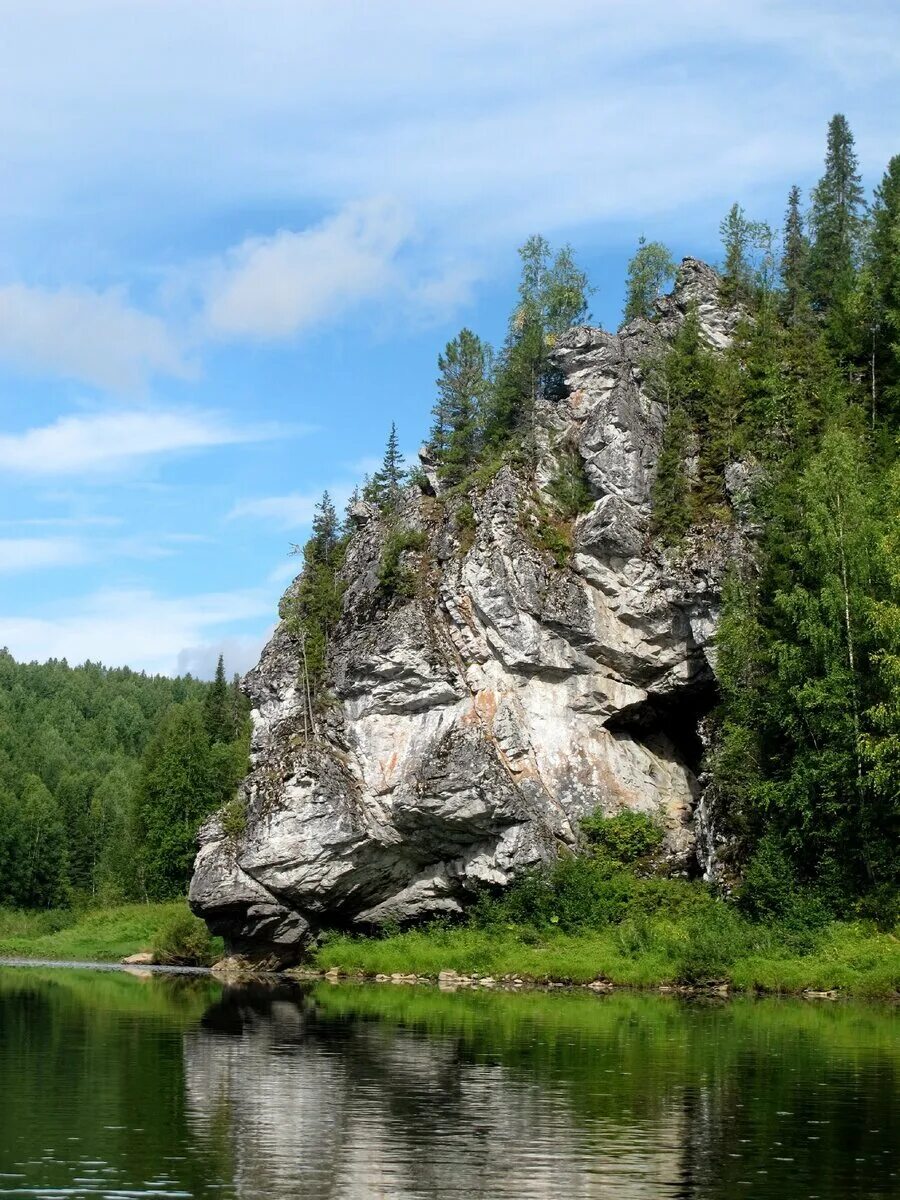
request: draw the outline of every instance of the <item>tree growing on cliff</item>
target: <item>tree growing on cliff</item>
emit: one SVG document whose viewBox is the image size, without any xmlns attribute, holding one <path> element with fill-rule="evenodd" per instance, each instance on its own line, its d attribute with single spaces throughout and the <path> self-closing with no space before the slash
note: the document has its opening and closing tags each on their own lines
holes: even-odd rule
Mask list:
<svg viewBox="0 0 900 1200">
<path fill-rule="evenodd" d="M 665 286 L 675 276 L 676 266 L 667 247 L 658 241 L 647 242 L 641 235 L 637 251 L 628 264 L 628 275 L 626 285 L 626 299 L 622 322 L 623 326 L 639 316 L 652 317 L 654 300 L 661 295 Z"/>
<path fill-rule="evenodd" d="M 577 266 L 571 247 L 565 246 L 554 255 L 548 242 L 538 234 L 529 238 L 520 249 L 521 273 L 518 290 L 519 301 L 511 317 L 508 332 L 494 372 L 485 415 L 485 442 L 494 449 L 500 449 L 516 436 L 527 444 L 532 430 L 534 408 L 539 398 L 559 382 L 550 362 L 550 352 L 560 333 L 587 320 L 589 287 L 586 274 Z M 523 445 L 527 456 L 530 447 Z"/>
<path fill-rule="evenodd" d="M 377 505 L 384 513 L 389 514 L 395 511 L 399 503 L 407 476 L 403 466 L 403 458 L 399 448 L 399 441 L 395 423 L 392 423 L 381 466 L 367 483 L 363 492 L 364 499 Z"/>
<path fill-rule="evenodd" d="M 446 347 L 438 359 L 439 376 L 436 382 L 438 394 L 430 440 L 442 477 L 451 484 L 458 483 L 472 470 L 481 447 L 483 406 L 487 395 L 491 364 L 491 348 L 469 329 L 464 328 Z"/>
</svg>

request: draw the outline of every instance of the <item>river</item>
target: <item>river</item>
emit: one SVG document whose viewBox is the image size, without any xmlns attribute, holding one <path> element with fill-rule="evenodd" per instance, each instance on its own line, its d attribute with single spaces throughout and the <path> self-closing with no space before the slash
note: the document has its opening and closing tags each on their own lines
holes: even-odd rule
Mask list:
<svg viewBox="0 0 900 1200">
<path fill-rule="evenodd" d="M 0 968 L 0 1196 L 305 1198 L 575 1197 L 825 1200 L 900 1196 L 900 1012 L 888 1006 L 785 1000 L 688 1001 L 672 996 L 632 994 L 441 992 L 420 987 L 332 985 L 274 989 L 226 989 L 209 977 L 148 976 L 61 969 Z"/>
</svg>

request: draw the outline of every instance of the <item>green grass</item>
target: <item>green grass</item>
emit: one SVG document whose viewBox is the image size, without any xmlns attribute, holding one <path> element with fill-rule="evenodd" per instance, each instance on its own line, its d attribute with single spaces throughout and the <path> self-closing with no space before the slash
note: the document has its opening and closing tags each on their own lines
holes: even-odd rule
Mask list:
<svg viewBox="0 0 900 1200">
<path fill-rule="evenodd" d="M 117 961 L 132 954 L 151 950 L 163 931 L 188 914 L 186 901 L 180 900 L 166 903 L 134 904 L 86 910 L 61 910 L 23 911 L 0 909 L 0 956 L 71 961 Z"/>
<path fill-rule="evenodd" d="M 435 976 L 444 970 L 498 977 L 513 975 L 536 982 L 586 983 L 599 978 L 624 986 L 641 987 L 724 981 L 737 990 L 782 993 L 838 989 L 848 994 L 871 997 L 888 997 L 900 991 L 900 940 L 863 923 L 835 923 L 823 929 L 810 953 L 794 951 L 773 931 L 750 925 L 740 931 L 745 944 L 729 952 L 726 944 L 721 961 L 709 960 L 715 970 L 703 971 L 702 965 L 710 951 L 705 938 L 697 947 L 698 929 L 688 921 L 659 920 L 575 933 L 515 928 L 431 927 L 380 938 L 332 936 L 316 951 L 314 966 L 368 975 L 402 973 Z"/>
</svg>

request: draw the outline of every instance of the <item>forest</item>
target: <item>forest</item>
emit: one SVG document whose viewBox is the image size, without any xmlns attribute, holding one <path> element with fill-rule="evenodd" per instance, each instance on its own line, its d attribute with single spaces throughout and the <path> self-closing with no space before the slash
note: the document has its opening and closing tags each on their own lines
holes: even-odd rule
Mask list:
<svg viewBox="0 0 900 1200">
<path fill-rule="evenodd" d="M 202 820 L 231 797 L 245 771 L 249 734 L 247 703 L 234 682 L 227 684 L 221 659 L 214 682 L 146 675 L 125 668 L 110 669 L 91 663 L 72 668 L 65 661 L 19 664 L 5 651 L 0 652 L 0 907 L 39 908 L 169 899 L 185 895 L 196 847 L 196 834 Z"/>
</svg>

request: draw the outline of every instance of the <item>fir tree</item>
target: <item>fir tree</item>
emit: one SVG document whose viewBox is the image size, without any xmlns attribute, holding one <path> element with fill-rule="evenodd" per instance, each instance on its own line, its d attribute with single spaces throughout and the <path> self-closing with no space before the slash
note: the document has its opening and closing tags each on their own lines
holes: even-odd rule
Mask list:
<svg viewBox="0 0 900 1200">
<path fill-rule="evenodd" d="M 810 224 L 812 239 L 809 266 L 809 284 L 813 305 L 819 313 L 827 314 L 846 298 L 852 286 L 858 253 L 864 198 L 852 133 L 844 115 L 836 114 L 829 123 L 824 174 L 813 191 Z"/>
<path fill-rule="evenodd" d="M 641 235 L 637 251 L 628 264 L 627 292 L 622 324 L 626 324 L 640 316 L 650 318 L 653 314 L 653 301 L 661 295 L 665 284 L 673 278 L 676 268 L 670 252 L 662 243 L 654 241 L 649 242 Z"/>
</svg>

